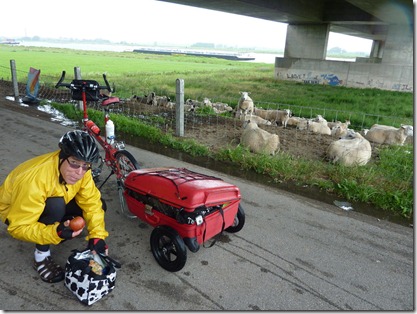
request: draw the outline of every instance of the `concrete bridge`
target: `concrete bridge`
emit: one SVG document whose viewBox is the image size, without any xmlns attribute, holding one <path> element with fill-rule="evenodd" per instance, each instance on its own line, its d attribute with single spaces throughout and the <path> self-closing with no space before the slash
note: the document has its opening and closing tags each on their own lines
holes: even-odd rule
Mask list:
<svg viewBox="0 0 417 314">
<path fill-rule="evenodd" d="M 209 1 L 201 0 L 160 0 L 167 2 L 197 7 L 253 17 L 288 24 L 284 54 L 283 58 L 277 57 L 275 63 L 275 75 L 276 79 L 293 80 L 313 84 L 323 84 L 365 88 L 375 88 L 400 91 L 413 92 L 413 51 L 414 9 L 412 0 L 313 0 L 309 1 L 301 0 L 213 0 Z M 329 32 L 339 33 L 374 40 L 369 58 L 356 58 L 355 62 L 332 61 L 326 60 L 326 55 Z M 272 34 L 271 41 L 275 40 Z"/>
</svg>

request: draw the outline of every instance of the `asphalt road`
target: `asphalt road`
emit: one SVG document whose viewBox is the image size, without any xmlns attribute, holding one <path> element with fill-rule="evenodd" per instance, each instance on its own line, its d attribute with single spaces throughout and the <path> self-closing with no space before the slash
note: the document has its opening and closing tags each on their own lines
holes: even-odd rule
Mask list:
<svg viewBox="0 0 417 314">
<path fill-rule="evenodd" d="M 185 167 L 191 170 L 219 177 L 238 186 L 242 194 L 242 205 L 246 214 L 246 224 L 239 233 L 225 235 L 211 248 L 202 248 L 196 253 L 189 252 L 185 268 L 173 274 L 161 268 L 151 254 L 149 240 L 152 227 L 137 219 L 126 219 L 120 212 L 114 177 L 103 187 L 102 193 L 108 204 L 106 224 L 110 237 L 106 240 L 110 248 L 110 255 L 123 264 L 117 275 L 116 288 L 107 296 L 90 307 L 82 305 L 62 283 L 50 284 L 41 281 L 32 266 L 34 244 L 14 240 L 7 232 L 6 225 L 0 223 L 0 306 L 2 310 L 32 311 L 41 310 L 152 311 L 214 310 L 271 310 L 282 311 L 299 310 L 414 311 L 414 266 L 413 229 L 377 219 L 279 190 L 257 184 L 140 149 L 127 146 L 143 168 L 164 166 Z M 50 121 L 48 116 L 40 112 L 37 117 L 27 114 L 28 109 L 11 102 L 10 106 L 0 106 L 0 118 L 2 134 L 0 138 L 0 183 L 13 167 L 31 157 L 56 149 L 58 140 L 69 128 Z M 87 243 L 82 237 L 51 248 L 54 258 L 63 265 L 73 248 L 83 249 Z"/>
</svg>

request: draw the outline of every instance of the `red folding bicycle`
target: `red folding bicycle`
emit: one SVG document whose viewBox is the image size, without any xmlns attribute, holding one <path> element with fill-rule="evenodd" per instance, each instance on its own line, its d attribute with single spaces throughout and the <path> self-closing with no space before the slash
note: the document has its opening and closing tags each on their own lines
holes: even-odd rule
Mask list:
<svg viewBox="0 0 417 314">
<path fill-rule="evenodd" d="M 74 79 L 69 83 L 63 83 L 66 71 L 63 71 L 61 77 L 54 88 L 65 87 L 71 91 L 71 99 L 83 102 L 83 124 L 82 129 L 90 134 L 104 150 L 104 158 L 100 156 L 99 161 L 93 165 L 92 170 L 93 178 L 97 184 L 104 163 L 109 167 L 110 173 L 100 186 L 99 189 L 105 184 L 111 175 L 116 174 L 117 186 L 121 209 L 124 214 L 131 218 L 136 216 L 131 216 L 127 208 L 124 193 L 124 183 L 125 179 L 130 172 L 139 168 L 139 164 L 131 153 L 125 150 L 125 145 L 123 141 L 116 141 L 114 134 L 114 124 L 109 115 L 109 107 L 120 102 L 118 97 L 104 95 L 100 90 L 107 90 L 110 94 L 114 91 L 107 80 L 106 75 L 102 74 L 105 85 L 101 86 L 97 81 L 93 80 Z M 102 137 L 100 128 L 88 117 L 87 104 L 90 101 L 97 102 L 104 111 L 104 122 L 106 134 Z"/>
</svg>

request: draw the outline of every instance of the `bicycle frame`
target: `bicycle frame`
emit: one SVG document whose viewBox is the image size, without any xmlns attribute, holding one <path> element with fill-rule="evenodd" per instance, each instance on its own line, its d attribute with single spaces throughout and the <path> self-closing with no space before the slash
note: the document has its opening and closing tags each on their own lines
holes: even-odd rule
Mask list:
<svg viewBox="0 0 417 314">
<path fill-rule="evenodd" d="M 109 142 L 106 136 L 102 137 L 100 134 L 100 130 L 96 124 L 88 118 L 87 103 L 90 100 L 99 101 L 105 113 L 104 122 L 105 127 L 109 119 L 108 106 L 114 104 L 119 103 L 119 97 L 105 96 L 98 93 L 102 89 L 106 89 L 111 93 L 113 92 L 104 73 L 103 76 L 106 86 L 100 86 L 96 81 L 86 80 L 73 80 L 70 84 L 66 83 L 62 83 L 65 77 L 65 71 L 63 71 L 60 79 L 55 88 L 62 86 L 71 89 L 73 100 L 81 100 L 83 104 L 83 117 L 82 121 L 83 125 L 82 129 L 91 135 L 104 150 L 105 154 L 104 159 L 105 165 L 111 169 L 110 175 L 106 178 L 99 188 L 103 186 L 111 175 L 115 173 L 119 189 L 123 187 L 123 182 L 128 172 L 139 168 L 137 161 L 130 153 L 124 150 L 125 146 L 124 142 L 115 141 Z M 100 175 L 103 163 L 101 156 L 101 163 L 99 167 L 92 170 L 94 179 Z"/>
</svg>

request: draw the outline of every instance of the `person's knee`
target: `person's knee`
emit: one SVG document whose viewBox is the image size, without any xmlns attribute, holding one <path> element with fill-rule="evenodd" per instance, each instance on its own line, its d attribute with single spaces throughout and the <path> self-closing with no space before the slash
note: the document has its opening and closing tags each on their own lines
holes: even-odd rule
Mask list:
<svg viewBox="0 0 417 314">
<path fill-rule="evenodd" d="M 50 198 L 47 198 L 45 202 L 45 207 L 43 212 L 39 219 L 39 222 L 41 222 L 45 224 L 53 224 L 54 222 L 61 221 L 61 220 L 65 213 L 65 208 L 66 206 L 64 198 L 60 197 L 54 197 Z"/>
</svg>

